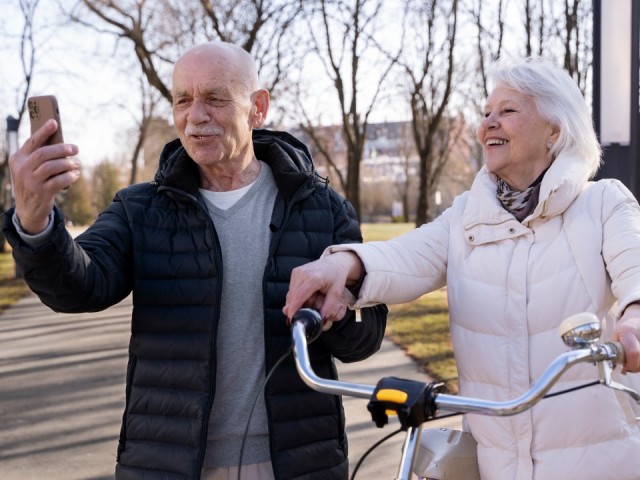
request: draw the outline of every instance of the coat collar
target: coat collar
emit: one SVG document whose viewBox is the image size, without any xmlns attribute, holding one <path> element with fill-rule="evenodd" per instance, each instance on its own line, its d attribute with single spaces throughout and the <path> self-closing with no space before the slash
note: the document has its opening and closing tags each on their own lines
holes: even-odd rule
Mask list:
<svg viewBox="0 0 640 480">
<path fill-rule="evenodd" d="M 589 170 L 585 160 L 575 155 L 563 152 L 555 159 L 542 180 L 538 204 L 532 213 L 522 223 L 518 222 L 512 214 L 503 208 L 497 196 L 497 177 L 483 166 L 477 175 L 469 192 L 468 199 L 462 214 L 462 224 L 467 239 L 470 243 L 477 244 L 518 236 L 528 232 L 532 223 L 560 215 L 566 210 L 585 187 L 589 178 Z"/>
<path fill-rule="evenodd" d="M 253 135 L 254 150 L 257 158 L 269 165 L 272 170 L 278 189 L 285 198 L 290 199 L 306 184 L 310 185 L 316 182 L 328 182 L 319 176 L 314 167 L 310 153 L 304 144 L 288 133 L 268 130 L 254 130 Z M 160 157 L 160 164 L 155 176 L 155 180 L 159 185 L 179 189 L 196 196 L 198 191 L 199 181 L 199 173 L 197 165 L 189 156 L 181 144 L 180 139 L 176 139 L 166 145 Z"/>
</svg>

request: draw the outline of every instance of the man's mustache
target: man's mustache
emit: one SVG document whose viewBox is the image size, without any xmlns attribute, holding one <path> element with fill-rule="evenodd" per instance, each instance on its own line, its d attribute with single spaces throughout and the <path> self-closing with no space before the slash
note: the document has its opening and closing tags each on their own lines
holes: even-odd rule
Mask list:
<svg viewBox="0 0 640 480">
<path fill-rule="evenodd" d="M 196 126 L 192 125 L 188 125 L 185 129 L 185 134 L 191 136 L 218 136 L 223 134 L 224 132 L 222 128 L 212 125 Z"/>
</svg>

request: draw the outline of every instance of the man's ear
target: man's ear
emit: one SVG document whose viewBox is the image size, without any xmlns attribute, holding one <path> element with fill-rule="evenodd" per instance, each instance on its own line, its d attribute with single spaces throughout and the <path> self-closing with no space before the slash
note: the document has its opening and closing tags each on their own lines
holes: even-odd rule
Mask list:
<svg viewBox="0 0 640 480">
<path fill-rule="evenodd" d="M 266 121 L 267 114 L 269 109 L 270 101 L 270 97 L 268 91 L 264 89 L 261 89 L 254 92 L 252 100 L 252 128 L 259 128 L 263 126 Z"/>
</svg>

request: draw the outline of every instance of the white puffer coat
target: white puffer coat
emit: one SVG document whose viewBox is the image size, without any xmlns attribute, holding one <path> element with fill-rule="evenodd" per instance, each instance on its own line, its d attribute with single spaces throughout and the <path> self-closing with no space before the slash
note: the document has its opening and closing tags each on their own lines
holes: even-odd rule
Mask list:
<svg viewBox="0 0 640 480">
<path fill-rule="evenodd" d="M 539 203 L 533 213 L 521 223 L 502 207 L 496 195 L 496 177 L 483 168 L 477 176 L 471 189 L 458 197 L 450 208 L 434 221 L 391 241 L 334 247 L 330 251 L 352 249 L 362 258 L 367 274 L 358 299 L 352 306 L 356 308 L 378 302 L 404 303 L 447 284 L 452 339 L 458 366 L 460 395 L 493 400 L 511 400 L 524 393 L 556 356 L 567 350 L 556 329 L 565 317 L 584 311 L 593 312 L 605 322 L 605 338 L 611 337 L 616 319 L 628 304 L 640 300 L 640 208 L 631 193 L 617 180 L 589 182 L 585 161 L 563 154 L 556 159 L 542 180 Z M 478 456 L 483 480 L 546 480 L 595 479 L 640 480 L 640 431 L 627 396 L 601 386 L 595 386 L 544 400 L 529 411 L 509 418 L 467 415 L 468 426 L 479 443 Z M 570 369 L 552 391 L 558 391 L 597 379 L 594 365 L 581 365 Z"/>
</svg>

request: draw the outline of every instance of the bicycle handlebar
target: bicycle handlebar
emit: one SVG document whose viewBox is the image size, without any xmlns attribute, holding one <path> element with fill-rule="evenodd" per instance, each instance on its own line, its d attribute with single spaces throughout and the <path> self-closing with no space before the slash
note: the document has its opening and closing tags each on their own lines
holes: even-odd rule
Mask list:
<svg viewBox="0 0 640 480">
<path fill-rule="evenodd" d="M 543 398 L 566 370 L 579 363 L 590 362 L 597 364 L 599 376 L 598 383 L 625 392 L 640 404 L 639 393 L 611 379 L 616 363 L 624 364 L 624 351 L 621 344 L 613 342 L 597 343 L 601 330 L 600 323 L 595 315 L 586 313 L 575 315 L 562 322 L 560 333 L 565 344 L 573 349 L 556 357 L 529 390 L 519 397 L 509 401 L 492 401 L 447 394 L 443 392 L 442 384 L 435 382 L 429 384 L 392 377 L 382 378 L 376 386 L 319 378 L 312 369 L 307 347 L 308 342 L 315 340 L 322 333 L 322 318 L 315 310 L 305 308 L 300 310 L 293 316 L 291 324 L 295 362 L 300 376 L 306 385 L 317 391 L 335 395 L 345 395 L 369 399 L 368 409 L 378 428 L 387 423 L 389 411 L 395 412 L 403 430 L 407 431 L 396 480 L 407 480 L 412 477 L 412 471 L 420 445 L 422 423 L 435 417 L 438 409 L 462 413 L 471 413 L 496 416 L 508 416 L 520 413 L 530 408 Z"/>
<path fill-rule="evenodd" d="M 430 391 L 431 399 L 426 399 L 426 418 L 420 418 L 420 423 L 434 416 L 430 414 L 438 409 L 463 413 L 472 413 L 496 416 L 508 416 L 520 413 L 530 408 L 543 398 L 565 371 L 576 364 L 584 362 L 598 363 L 601 373 L 599 382 L 628 393 L 640 404 L 640 395 L 627 387 L 611 380 L 611 373 L 616 364 L 624 362 L 624 351 L 621 344 L 615 342 L 597 343 L 595 341 L 599 335 L 599 323 L 592 314 L 579 314 L 584 324 L 585 318 L 589 323 L 575 326 L 571 331 L 563 333 L 563 338 L 569 334 L 578 332 L 578 336 L 572 336 L 564 341 L 580 347 L 561 354 L 551 363 L 529 390 L 519 397 L 509 401 L 493 401 L 440 393 L 437 388 Z M 376 386 L 325 379 L 317 376 L 311 366 L 307 349 L 307 339 L 311 331 L 317 332 L 322 324 L 320 316 L 315 310 L 305 308 L 296 313 L 292 320 L 292 331 L 297 370 L 304 382 L 312 389 L 326 393 L 372 399 L 377 392 L 384 390 L 382 401 L 396 403 L 401 396 L 396 395 L 380 383 Z M 581 341 L 580 331 L 589 330 L 588 340 Z M 575 323 L 578 316 L 574 316 L 569 323 Z M 598 332 L 594 339 L 594 329 Z M 611 363 L 605 367 L 606 362 Z"/>
<path fill-rule="evenodd" d="M 307 320 L 301 321 L 297 316 L 302 314 L 305 318 L 313 318 L 313 313 L 305 313 L 305 310 L 313 311 L 309 309 L 302 309 L 293 317 L 291 326 L 293 338 L 293 344 L 297 370 L 305 384 L 314 390 L 335 395 L 345 395 L 362 398 L 370 398 L 376 387 L 368 385 L 353 383 L 322 378 L 316 375 L 311 366 L 307 348 L 307 329 L 309 324 L 311 324 L 311 320 Z"/>
<path fill-rule="evenodd" d="M 529 390 L 519 397 L 508 401 L 489 401 L 459 396 L 445 395 L 447 394 L 438 395 L 435 401 L 439 408 L 446 410 L 454 410 L 464 413 L 479 413 L 484 415 L 503 416 L 511 416 L 527 410 L 540 401 L 562 375 L 572 366 L 582 362 L 591 362 L 616 361 L 623 351 L 621 345 L 612 342 L 581 348 L 563 353 L 552 362 Z"/>
</svg>

